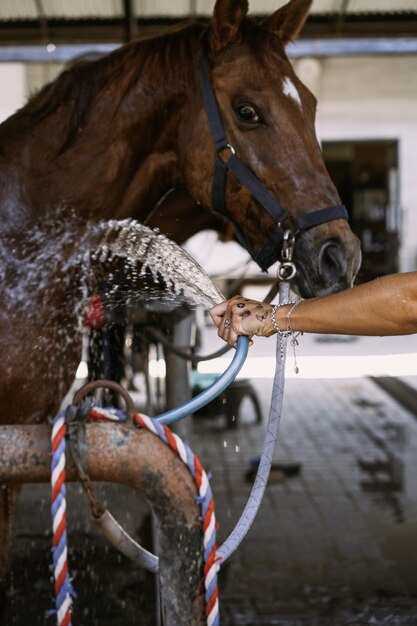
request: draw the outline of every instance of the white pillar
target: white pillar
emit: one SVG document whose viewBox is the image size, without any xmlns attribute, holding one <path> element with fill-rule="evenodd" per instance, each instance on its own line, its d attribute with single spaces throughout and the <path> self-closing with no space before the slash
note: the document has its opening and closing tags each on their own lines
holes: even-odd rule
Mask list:
<svg viewBox="0 0 417 626">
<path fill-rule="evenodd" d="M 4 121 L 26 102 L 26 80 L 25 67 L 23 63 L 0 63 L 0 122 Z"/>
</svg>

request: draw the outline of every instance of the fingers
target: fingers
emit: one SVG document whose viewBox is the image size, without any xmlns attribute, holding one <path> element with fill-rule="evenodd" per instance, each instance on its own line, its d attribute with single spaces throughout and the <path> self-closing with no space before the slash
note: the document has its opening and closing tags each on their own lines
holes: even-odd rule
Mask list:
<svg viewBox="0 0 417 626">
<path fill-rule="evenodd" d="M 252 339 L 253 335 L 251 332 L 241 328 L 239 324 L 236 325 L 232 317 L 225 314 L 223 318 L 218 331 L 218 336 L 226 342 L 232 347 L 236 347 L 238 337 L 242 335 L 248 336 L 251 346 L 253 343 Z"/>
<path fill-rule="evenodd" d="M 253 345 L 252 336 L 253 335 L 247 335 L 243 333 L 239 333 L 237 332 L 232 328 L 227 328 L 221 335 L 219 331 L 219 336 L 231 346 L 231 347 L 236 348 L 237 342 L 239 336 L 248 336 L 249 341 L 249 345 Z"/>
<path fill-rule="evenodd" d="M 240 336 L 244 336 L 248 337 L 249 341 L 249 346 L 253 345 L 252 335 L 240 332 L 241 333 L 237 333 L 233 330 L 231 330 L 229 334 L 228 341 L 229 345 L 235 348 L 236 348 L 237 344 L 237 341 Z"/>
<path fill-rule="evenodd" d="M 234 303 L 243 299 L 243 296 L 236 296 L 232 298 L 212 307 L 209 311 L 209 313 L 215 325 L 219 328 L 221 324 L 223 317 L 227 314 L 231 315 L 231 313 Z"/>
<path fill-rule="evenodd" d="M 257 334 L 260 317 L 256 317 L 253 313 L 255 307 L 259 306 L 259 303 L 246 299 L 241 296 L 237 296 L 214 307 L 210 311 L 210 315 L 214 323 L 218 329 L 218 335 L 232 347 L 236 347 L 237 340 L 238 336 L 243 335 L 248 337 L 251 345 L 253 344 L 252 337 Z"/>
<path fill-rule="evenodd" d="M 233 346 L 233 341 L 235 333 L 232 327 L 232 316 L 230 312 L 226 311 L 220 321 L 218 328 L 218 336 L 230 345 Z"/>
<path fill-rule="evenodd" d="M 213 307 L 209 310 L 209 313 L 212 319 L 215 326 L 219 328 L 222 321 L 222 319 L 228 307 L 228 302 L 230 301 L 225 301 Z"/>
</svg>

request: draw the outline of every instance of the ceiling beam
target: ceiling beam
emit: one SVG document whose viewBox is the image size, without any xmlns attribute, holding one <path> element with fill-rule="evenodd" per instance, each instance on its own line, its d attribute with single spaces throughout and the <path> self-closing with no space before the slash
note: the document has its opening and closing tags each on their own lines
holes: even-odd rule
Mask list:
<svg viewBox="0 0 417 626">
<path fill-rule="evenodd" d="M 288 45 L 286 51 L 289 58 L 349 56 L 358 55 L 364 56 L 371 55 L 388 55 L 417 54 L 417 36 L 407 38 L 345 39 L 300 39 Z M 57 45 L 54 50 L 49 51 L 45 45 L 23 46 L 0 46 L 0 62 L 50 62 L 65 63 L 84 56 L 94 54 L 106 54 L 121 46 L 116 43 L 94 43 L 90 44 L 67 44 Z"/>
<path fill-rule="evenodd" d="M 40 20 L 0 20 L 0 45 L 26 45 L 46 43 L 60 44 L 79 43 L 110 43 L 126 41 L 127 37 L 133 38 L 137 35 L 149 37 L 163 33 L 167 28 L 179 23 L 180 19 L 158 18 L 132 18 L 128 0 L 124 0 L 124 15 L 109 19 L 90 18 L 86 19 L 49 19 L 40 27 Z M 301 38 L 354 37 L 403 37 L 417 36 L 417 12 L 392 14 L 345 14 L 343 21 L 337 21 L 334 14 L 311 14 L 301 34 Z M 195 0 L 190 0 L 190 13 L 196 9 Z M 202 23 L 207 23 L 207 18 L 201 18 Z M 130 7 L 134 1 L 130 0 Z"/>
</svg>

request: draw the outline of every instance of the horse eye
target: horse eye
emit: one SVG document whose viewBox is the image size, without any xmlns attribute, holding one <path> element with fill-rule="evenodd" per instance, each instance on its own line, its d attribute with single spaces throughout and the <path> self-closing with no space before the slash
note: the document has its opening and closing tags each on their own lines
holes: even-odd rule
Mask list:
<svg viewBox="0 0 417 626">
<path fill-rule="evenodd" d="M 244 122 L 254 124 L 260 123 L 262 121 L 261 118 L 256 110 L 252 105 L 245 104 L 240 106 L 235 110 L 239 118 Z"/>
</svg>

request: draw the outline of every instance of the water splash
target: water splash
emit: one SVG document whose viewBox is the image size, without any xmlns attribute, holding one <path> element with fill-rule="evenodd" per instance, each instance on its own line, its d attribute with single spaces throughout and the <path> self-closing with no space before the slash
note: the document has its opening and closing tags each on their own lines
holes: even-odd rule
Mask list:
<svg viewBox="0 0 417 626">
<path fill-rule="evenodd" d="M 78 314 L 90 294 L 95 291 L 100 281 L 105 281 L 109 290 L 107 294 L 109 301 L 134 297 L 137 304 L 156 300 L 195 307 L 199 305 L 208 308 L 225 299 L 201 267 L 183 249 L 163 235 L 133 220 L 115 221 L 102 221 L 80 229 L 79 223 L 58 220 L 51 237 L 51 230 L 45 226 L 34 228 L 27 234 L 24 245 L 15 245 L 13 241 L 0 236 L 0 278 L 2 285 L 2 305 L 0 316 L 6 316 L 9 310 L 30 316 L 35 305 L 39 306 L 54 288 L 66 286 L 69 291 L 73 287 Z M 73 314 L 74 301 L 67 302 L 69 315 Z M 122 290 L 118 282 L 119 277 L 124 284 Z"/>
<path fill-rule="evenodd" d="M 66 279 L 66 276 L 70 274 L 70 268 L 79 262 L 78 248 L 75 244 L 76 232 L 62 225 L 55 230 L 53 237 L 45 235 L 45 227 L 34 227 L 26 234 L 23 242 L 18 238 L 0 236 L 0 279 L 3 287 L 2 294 L 2 312 L 13 307 L 23 308 L 33 299 L 39 299 L 46 290 L 50 290 L 54 284 Z M 64 252 L 71 248 L 71 253 Z"/>
<path fill-rule="evenodd" d="M 163 235 L 133 220 L 100 222 L 97 232 L 101 232 L 100 243 L 92 258 L 104 265 L 118 257 L 124 261 L 124 269 L 133 285 L 138 284 L 137 280 L 141 281 L 140 294 L 147 301 L 155 299 L 186 304 L 193 307 L 200 305 L 207 309 L 224 300 L 224 296 L 197 262 L 174 242 Z"/>
<path fill-rule="evenodd" d="M 109 322 L 116 320 L 119 313 L 118 304 L 130 304 L 141 314 L 147 311 L 147 303 L 170 303 L 170 309 L 155 306 L 151 311 L 169 313 L 172 320 L 172 310 L 181 312 L 181 305 L 209 307 L 225 299 L 208 276 L 194 260 L 177 245 L 162 235 L 132 220 L 82 223 L 64 207 L 54 209 L 47 220 L 32 225 L 23 232 L 11 234 L 0 228 L 0 275 L 2 303 L 0 307 L 0 346 L 3 357 L 1 371 L 3 397 L 8 397 L 21 370 L 21 364 L 25 363 L 24 379 L 30 396 L 30 385 L 42 378 L 43 387 L 54 397 L 64 397 L 77 360 L 81 354 L 81 341 L 83 325 L 83 312 L 89 297 L 99 291 L 103 281 L 110 286 L 110 293 L 105 292 L 105 308 L 114 301 L 115 311 L 109 310 Z M 40 420 L 46 411 L 45 406 L 40 404 L 35 417 Z M 117 274 L 121 267 L 126 282 L 119 286 Z"/>
</svg>

